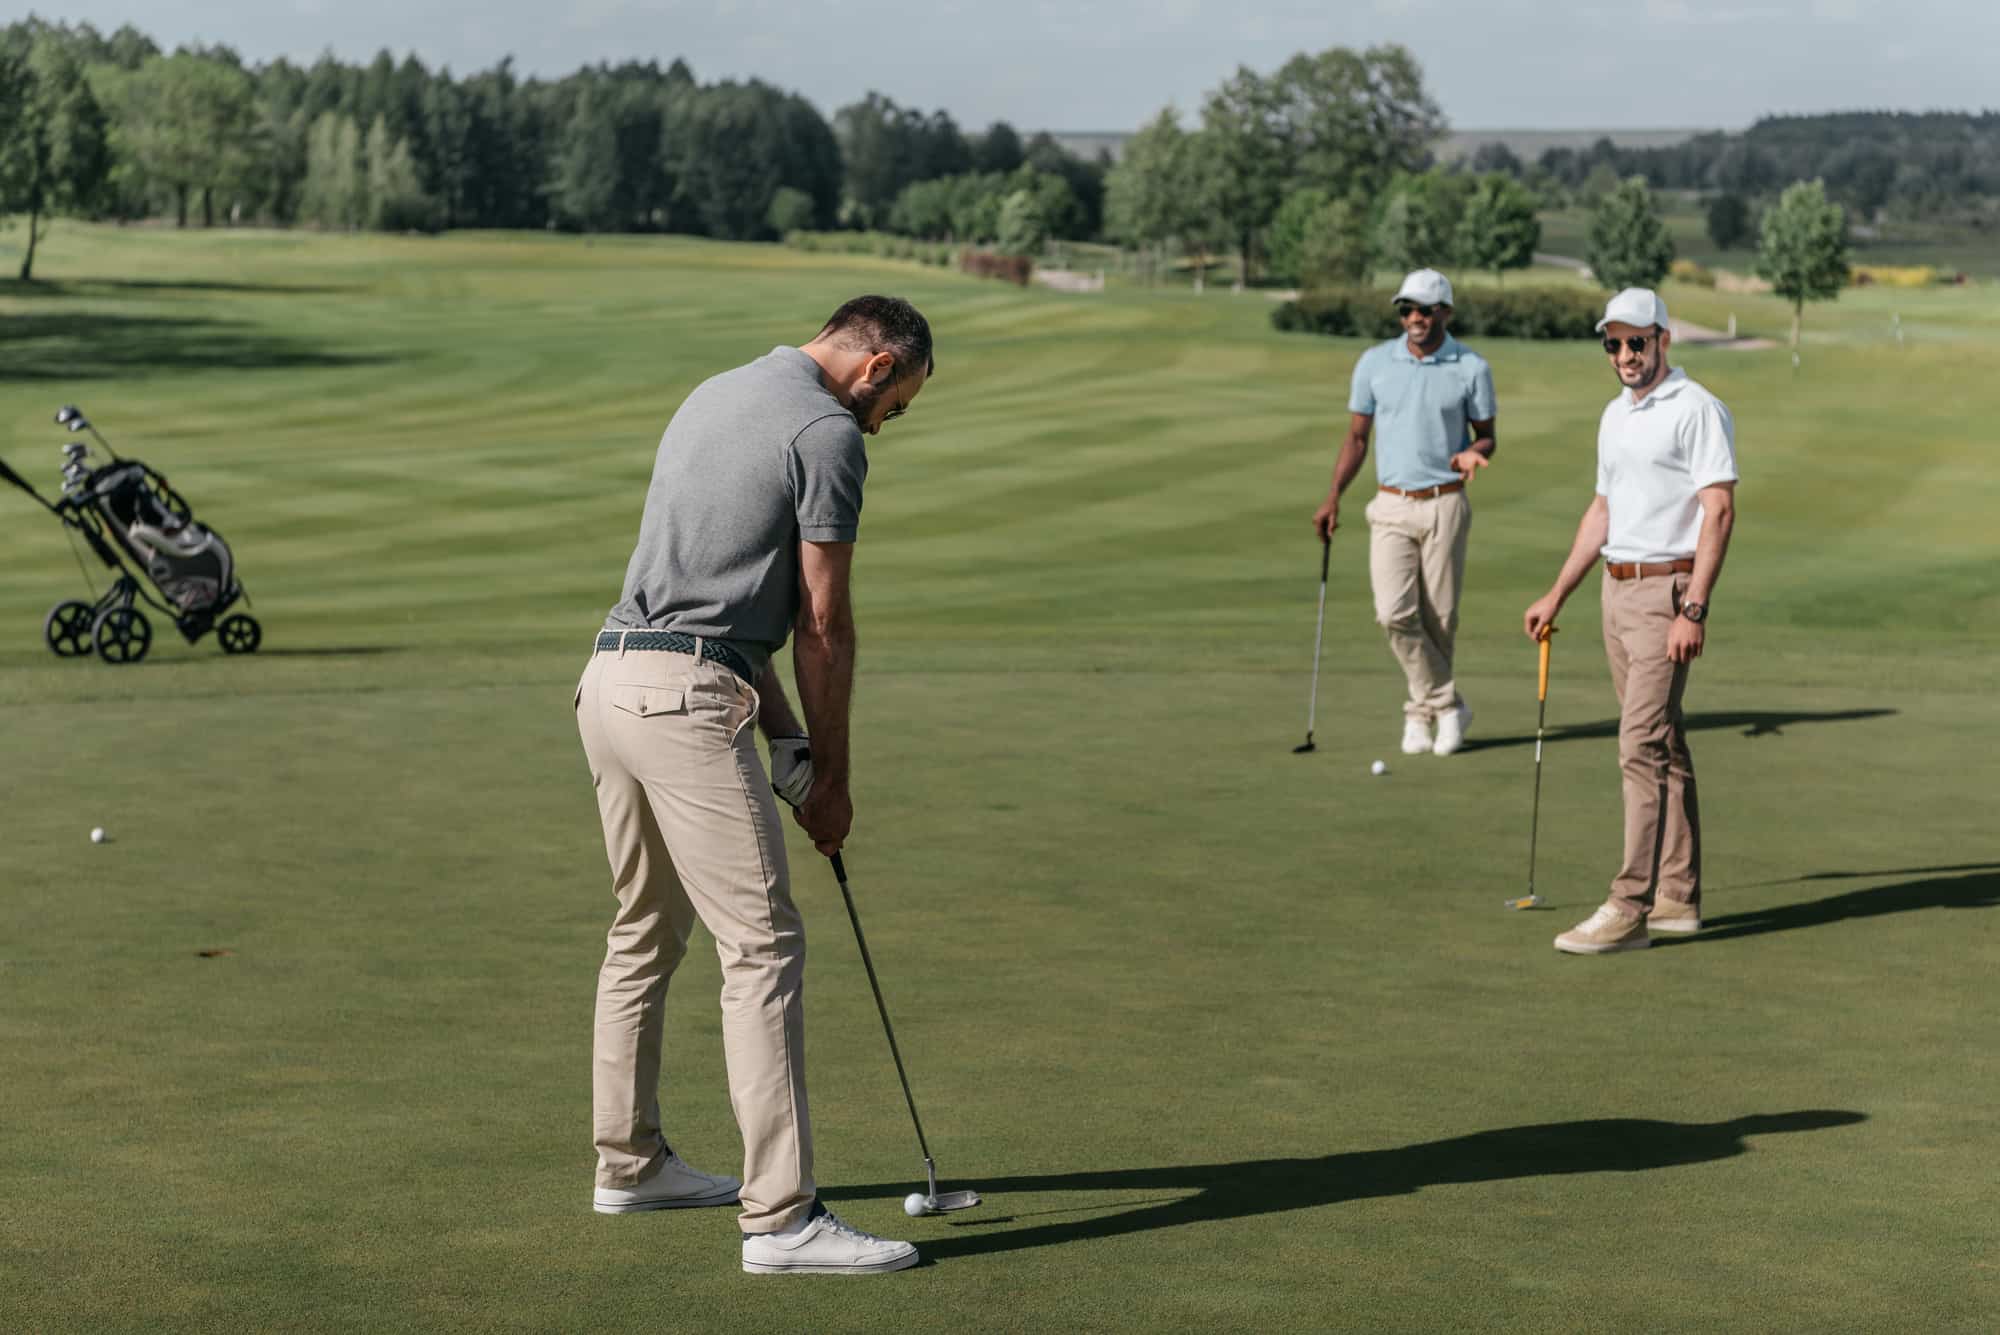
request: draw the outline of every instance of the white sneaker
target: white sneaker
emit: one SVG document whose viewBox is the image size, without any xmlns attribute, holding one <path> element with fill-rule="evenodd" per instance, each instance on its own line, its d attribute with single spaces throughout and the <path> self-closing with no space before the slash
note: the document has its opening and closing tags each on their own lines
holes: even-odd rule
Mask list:
<svg viewBox="0 0 2000 1335">
<path fill-rule="evenodd" d="M 718 1206 L 736 1204 L 741 1183 L 736 1177 L 707 1174 L 693 1169 L 669 1151 L 655 1175 L 632 1188 L 595 1188 L 593 1206 L 597 1213 L 616 1214 L 661 1209 Z"/>
<path fill-rule="evenodd" d="M 1651 943 L 1645 917 L 1627 918 L 1607 904 L 1599 907 L 1588 919 L 1554 939 L 1555 949 L 1565 953 L 1584 955 L 1612 953 L 1649 947 Z"/>
<path fill-rule="evenodd" d="M 911 1243 L 879 1238 L 844 1224 L 823 1206 L 815 1205 L 815 1212 L 803 1229 L 795 1233 L 746 1234 L 742 1244 L 742 1270 L 755 1274 L 863 1274 L 892 1272 L 914 1266 L 920 1257 Z"/>
<path fill-rule="evenodd" d="M 1404 754 L 1415 755 L 1430 752 L 1433 748 L 1433 738 L 1430 724 L 1424 720 L 1411 718 L 1406 720 L 1401 749 Z"/>
<path fill-rule="evenodd" d="M 1436 737 L 1432 752 L 1438 756 L 1448 756 L 1458 751 L 1463 745 L 1466 731 L 1473 717 L 1470 708 L 1461 700 L 1453 709 L 1438 719 Z"/>
</svg>

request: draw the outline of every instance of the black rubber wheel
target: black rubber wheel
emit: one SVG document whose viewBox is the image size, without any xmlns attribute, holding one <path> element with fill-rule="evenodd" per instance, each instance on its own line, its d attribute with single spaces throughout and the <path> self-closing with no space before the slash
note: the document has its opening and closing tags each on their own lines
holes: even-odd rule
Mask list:
<svg viewBox="0 0 2000 1335">
<path fill-rule="evenodd" d="M 148 619 L 137 608 L 119 607 L 107 611 L 95 623 L 94 637 L 98 653 L 105 662 L 118 664 L 136 663 L 145 657 L 150 648 L 152 633 Z"/>
<path fill-rule="evenodd" d="M 84 656 L 92 652 L 92 627 L 94 612 L 93 605 L 77 600 L 65 600 L 55 605 L 45 619 L 44 632 L 48 647 L 59 657 L 67 658 Z"/>
<path fill-rule="evenodd" d="M 261 644 L 262 633 L 260 623 L 251 615 L 238 613 L 228 616 L 216 626 L 217 641 L 226 654 L 253 654 Z"/>
</svg>

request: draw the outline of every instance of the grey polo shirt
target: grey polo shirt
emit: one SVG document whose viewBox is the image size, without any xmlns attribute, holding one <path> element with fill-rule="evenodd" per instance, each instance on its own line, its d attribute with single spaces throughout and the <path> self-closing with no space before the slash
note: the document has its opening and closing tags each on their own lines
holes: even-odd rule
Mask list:
<svg viewBox="0 0 2000 1335">
<path fill-rule="evenodd" d="M 709 379 L 691 393 L 669 423 L 660 445 L 621 599 L 610 611 L 605 628 L 670 630 L 727 642 L 749 659 L 754 673 L 785 643 L 800 604 L 798 543 L 855 541 L 868 461 L 858 423 L 822 383 L 817 363 L 797 347 L 779 346 L 761 359 Z"/>
</svg>

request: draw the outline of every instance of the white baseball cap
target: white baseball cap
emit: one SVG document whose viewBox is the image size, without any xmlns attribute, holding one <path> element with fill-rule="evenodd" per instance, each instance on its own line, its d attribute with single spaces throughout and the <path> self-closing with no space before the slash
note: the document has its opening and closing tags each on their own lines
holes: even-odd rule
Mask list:
<svg viewBox="0 0 2000 1335">
<path fill-rule="evenodd" d="M 1408 273 L 1392 301 L 1397 302 L 1409 301 L 1422 305 L 1442 304 L 1448 306 L 1453 305 L 1453 294 L 1450 282 L 1443 274 L 1433 269 L 1426 268 Z"/>
<path fill-rule="evenodd" d="M 1595 327 L 1600 334 L 1610 323 L 1622 323 L 1641 328 L 1656 326 L 1663 329 L 1671 327 L 1666 303 L 1653 290 L 1641 288 L 1627 288 L 1618 293 L 1607 303 L 1604 316 Z"/>
</svg>

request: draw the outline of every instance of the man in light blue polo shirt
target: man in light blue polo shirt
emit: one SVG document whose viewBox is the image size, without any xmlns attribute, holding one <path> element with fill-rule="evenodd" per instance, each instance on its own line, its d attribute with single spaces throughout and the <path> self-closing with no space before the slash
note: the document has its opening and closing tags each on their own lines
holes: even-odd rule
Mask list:
<svg viewBox="0 0 2000 1335">
<path fill-rule="evenodd" d="M 1351 424 L 1336 462 L 1331 489 L 1314 516 L 1315 530 L 1327 541 L 1339 524 L 1339 499 L 1366 459 L 1371 429 L 1379 419 L 1378 492 L 1363 511 L 1371 527 L 1370 571 L 1377 618 L 1408 681 L 1402 749 L 1405 754 L 1449 755 L 1461 748 L 1472 713 L 1455 687 L 1453 654 L 1471 513 L 1465 491 L 1467 482 L 1489 463 L 1497 447 L 1495 397 L 1488 363 L 1447 333 L 1453 303 L 1450 281 L 1433 269 L 1409 273 L 1394 298 L 1405 335 L 1366 350 L 1354 368 L 1349 408 Z"/>
</svg>

